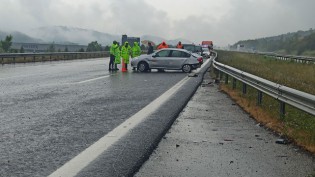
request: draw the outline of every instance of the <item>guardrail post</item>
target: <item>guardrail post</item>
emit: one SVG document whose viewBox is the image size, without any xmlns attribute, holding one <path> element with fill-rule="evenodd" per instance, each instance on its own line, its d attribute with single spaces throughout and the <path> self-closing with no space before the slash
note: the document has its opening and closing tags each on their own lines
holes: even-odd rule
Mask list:
<svg viewBox="0 0 315 177">
<path fill-rule="evenodd" d="M 35 62 L 36 56 L 33 56 L 33 62 Z"/>
<path fill-rule="evenodd" d="M 228 84 L 229 75 L 227 74 L 225 74 L 225 84 Z"/>
<path fill-rule="evenodd" d="M 257 105 L 261 105 L 262 104 L 263 92 L 258 90 L 257 101 Z"/>
<path fill-rule="evenodd" d="M 244 82 L 242 88 L 243 95 L 244 94 L 248 93 L 247 92 L 247 86 Z"/>
<path fill-rule="evenodd" d="M 285 116 L 285 103 L 281 101 L 279 101 L 280 105 L 280 118 L 284 118 Z"/>
<path fill-rule="evenodd" d="M 3 56 L 1 61 L 2 65 L 4 65 L 4 60 Z"/>
<path fill-rule="evenodd" d="M 13 57 L 13 61 L 14 65 L 16 61 L 15 58 L 16 57 Z"/>
<path fill-rule="evenodd" d="M 221 71 L 219 71 L 219 79 L 222 80 L 223 76 L 223 72 Z"/>
<path fill-rule="evenodd" d="M 237 82 L 236 78 L 233 78 L 232 83 L 232 88 L 235 89 L 236 89 L 236 82 Z"/>
</svg>

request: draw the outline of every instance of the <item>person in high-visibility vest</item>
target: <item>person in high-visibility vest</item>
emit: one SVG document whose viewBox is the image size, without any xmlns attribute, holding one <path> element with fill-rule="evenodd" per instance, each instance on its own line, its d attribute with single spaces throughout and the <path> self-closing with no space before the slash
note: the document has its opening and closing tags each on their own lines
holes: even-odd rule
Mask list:
<svg viewBox="0 0 315 177">
<path fill-rule="evenodd" d="M 134 58 L 141 55 L 141 49 L 137 42 L 134 42 L 134 44 L 132 48 L 132 58 Z"/>
<path fill-rule="evenodd" d="M 115 42 L 114 40 L 113 43 L 110 48 L 110 59 L 109 66 L 109 70 L 114 70 L 114 61 L 115 59 L 114 48 L 117 44 L 116 40 Z"/>
<path fill-rule="evenodd" d="M 158 49 L 168 48 L 169 47 L 165 42 L 164 40 L 157 48 Z"/>
<path fill-rule="evenodd" d="M 126 41 L 124 45 L 122 46 L 121 51 L 121 56 L 124 61 L 126 71 L 128 69 L 128 65 L 131 51 L 131 48 L 128 42 Z"/>
<path fill-rule="evenodd" d="M 141 49 L 137 42 L 134 42 L 134 44 L 132 48 L 132 56 L 130 57 L 134 58 L 137 57 L 141 55 Z M 135 68 L 132 69 L 135 70 Z"/>
<path fill-rule="evenodd" d="M 183 44 L 182 46 L 181 41 L 179 41 L 176 47 L 176 48 L 183 49 Z"/>
<path fill-rule="evenodd" d="M 115 58 L 114 63 L 115 63 L 115 67 L 114 70 L 119 70 L 117 66 L 117 64 L 120 64 L 121 62 L 121 58 L 119 46 L 119 42 L 118 44 L 117 41 L 113 49 Z"/>
</svg>

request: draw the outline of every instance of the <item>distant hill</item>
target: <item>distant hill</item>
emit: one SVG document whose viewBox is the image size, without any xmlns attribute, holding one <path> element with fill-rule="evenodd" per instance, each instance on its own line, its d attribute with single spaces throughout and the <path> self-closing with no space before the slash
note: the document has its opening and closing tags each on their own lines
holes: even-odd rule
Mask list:
<svg viewBox="0 0 315 177">
<path fill-rule="evenodd" d="M 257 39 L 240 41 L 234 44 L 232 47 L 236 49 L 238 45 L 244 46 L 242 48 L 255 50 L 263 52 L 274 52 L 283 54 L 302 55 L 315 55 L 315 30 L 311 29 L 307 31 L 301 31 L 290 33 L 280 35 L 276 36 Z"/>
<path fill-rule="evenodd" d="M 6 37 L 7 36 L 12 35 L 13 37 L 12 42 L 16 42 L 33 43 L 43 43 L 44 41 L 40 39 L 34 38 L 23 33 L 15 31 L 11 32 L 0 31 L 0 40 L 4 40 Z"/>
<path fill-rule="evenodd" d="M 103 45 L 107 45 L 111 44 L 113 40 L 120 40 L 121 36 L 108 34 L 109 33 L 104 33 L 92 30 L 71 27 L 61 26 L 48 26 L 46 27 L 42 27 L 34 29 L 28 34 L 31 36 L 35 36 L 38 38 L 42 39 L 47 42 L 53 42 L 62 44 L 67 43 L 74 43 L 83 45 L 87 45 L 89 43 L 93 41 L 99 41 L 97 42 Z"/>
<path fill-rule="evenodd" d="M 51 43 L 53 42 L 59 44 L 77 44 L 86 45 L 92 41 L 96 41 L 102 45 L 102 46 L 111 45 L 113 40 L 121 41 L 121 35 L 114 35 L 93 30 L 79 28 L 63 26 L 48 26 L 32 29 L 30 33 L 25 34 L 21 32 L 0 32 L 0 40 L 3 40 L 6 36 L 11 34 L 13 37 L 13 42 L 37 43 Z M 184 39 L 180 39 L 168 40 L 157 36 L 149 35 L 140 36 L 140 40 L 149 40 L 154 42 L 157 44 L 163 42 L 161 41 L 166 41 L 168 44 L 175 45 L 180 41 L 183 43 L 193 43 L 188 40 Z M 137 37 L 135 36 L 130 36 L 127 34 L 130 37 Z"/>
</svg>

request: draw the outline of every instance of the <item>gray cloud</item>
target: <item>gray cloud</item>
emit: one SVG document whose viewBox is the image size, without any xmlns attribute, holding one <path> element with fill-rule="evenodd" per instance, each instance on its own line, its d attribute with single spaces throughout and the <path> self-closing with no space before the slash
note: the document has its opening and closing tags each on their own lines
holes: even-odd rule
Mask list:
<svg viewBox="0 0 315 177">
<path fill-rule="evenodd" d="M 225 45 L 234 43 L 239 40 L 265 37 L 300 30 L 307 30 L 314 27 L 315 5 L 315 1 L 311 0 L 303 0 L 299 1 L 293 0 L 241 0 L 209 1 L 197 0 L 193 2 L 204 2 L 204 9 L 197 11 L 192 15 L 174 19 L 169 10 L 158 9 L 153 5 L 148 3 L 144 0 L 77 0 L 34 0 L 30 1 L 20 0 L 0 0 L 0 4 L 7 4 L 0 7 L 0 23 L 6 25 L 1 25 L 1 30 L 13 30 L 22 31 L 43 26 L 50 26 L 57 25 L 70 26 L 91 29 L 114 34 L 126 34 L 134 36 L 138 36 L 147 34 L 154 35 L 169 39 L 178 38 L 185 38 L 198 43 L 202 40 L 212 40 L 219 45 Z M 177 14 L 184 14 L 195 9 L 182 9 L 180 5 L 183 0 L 179 0 L 176 8 Z M 209 9 L 208 13 L 205 9 Z"/>
</svg>

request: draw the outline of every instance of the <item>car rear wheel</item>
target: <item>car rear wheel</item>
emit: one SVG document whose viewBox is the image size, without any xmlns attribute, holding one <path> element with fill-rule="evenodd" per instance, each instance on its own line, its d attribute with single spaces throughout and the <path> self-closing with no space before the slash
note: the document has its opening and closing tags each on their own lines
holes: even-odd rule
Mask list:
<svg viewBox="0 0 315 177">
<path fill-rule="evenodd" d="M 190 73 L 192 69 L 191 65 L 185 64 L 187 65 L 183 65 L 182 70 L 182 71 L 186 73 Z"/>
<path fill-rule="evenodd" d="M 148 64 L 144 62 L 140 62 L 138 65 L 138 71 L 143 72 L 147 71 L 148 69 Z"/>
</svg>

